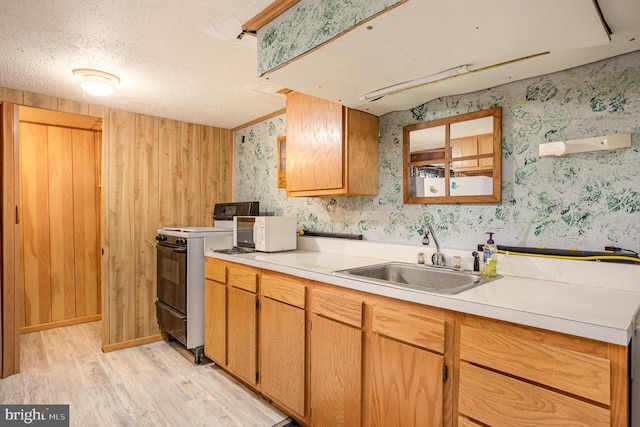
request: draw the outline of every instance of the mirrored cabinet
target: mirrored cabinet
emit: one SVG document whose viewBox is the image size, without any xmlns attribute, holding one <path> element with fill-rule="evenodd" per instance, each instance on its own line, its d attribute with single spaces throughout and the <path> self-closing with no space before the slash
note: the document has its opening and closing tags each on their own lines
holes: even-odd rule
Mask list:
<svg viewBox="0 0 640 427">
<path fill-rule="evenodd" d="M 488 203 L 501 201 L 501 107 L 494 108 L 411 125 L 403 127 L 404 183 L 404 203 Z"/>
</svg>

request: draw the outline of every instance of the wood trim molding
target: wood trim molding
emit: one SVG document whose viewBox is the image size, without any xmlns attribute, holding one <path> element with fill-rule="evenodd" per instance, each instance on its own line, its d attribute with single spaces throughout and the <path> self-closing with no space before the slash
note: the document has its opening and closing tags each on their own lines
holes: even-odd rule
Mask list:
<svg viewBox="0 0 640 427">
<path fill-rule="evenodd" d="M 0 195 L 2 199 L 2 209 L 0 218 L 0 253 L 1 257 L 0 268 L 0 377 L 4 378 L 20 372 L 20 336 L 19 331 L 20 315 L 20 263 L 19 228 L 18 224 L 19 218 L 18 206 L 20 206 L 19 176 L 16 172 L 19 160 L 19 147 L 18 132 L 19 122 L 17 106 L 5 100 L 0 105 L 0 161 L 2 168 L 0 175 Z M 4 97 L 4 93 L 0 91 L 0 95 Z"/>
<path fill-rule="evenodd" d="M 297 3 L 300 0 L 276 0 L 263 10 L 244 24 L 243 25 L 243 30 L 257 31 L 265 25 Z"/>
<path fill-rule="evenodd" d="M 20 334 L 24 334 L 46 330 L 55 328 L 60 327 L 92 322 L 102 320 L 102 314 L 97 314 L 93 315 L 82 317 L 59 321 L 24 327 L 20 327 Z"/>
<path fill-rule="evenodd" d="M 119 350 L 134 347 L 151 343 L 164 340 L 162 334 L 157 334 L 149 336 L 121 342 L 112 344 L 103 345 L 102 350 L 105 353 Z"/>
<path fill-rule="evenodd" d="M 251 121 L 238 126 L 238 127 L 231 129 L 234 133 L 237 131 L 245 128 L 255 124 L 269 119 L 276 116 L 286 113 L 286 108 L 279 110 Z"/>
</svg>

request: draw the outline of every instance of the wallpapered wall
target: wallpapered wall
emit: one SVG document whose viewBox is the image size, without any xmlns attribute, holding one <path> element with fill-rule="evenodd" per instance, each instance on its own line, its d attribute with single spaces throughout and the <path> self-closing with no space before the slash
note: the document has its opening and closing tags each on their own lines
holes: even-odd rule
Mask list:
<svg viewBox="0 0 640 427">
<path fill-rule="evenodd" d="M 259 200 L 262 211 L 296 217 L 299 227 L 317 231 L 363 234 L 367 240 L 419 245 L 426 222 L 432 222 L 443 247 L 473 250 L 477 244 L 486 241 L 485 231 L 496 230 L 496 243 L 504 245 L 602 250 L 608 243 L 640 252 L 640 51 L 545 76 L 520 81 L 478 92 L 433 100 L 406 111 L 390 113 L 380 117 L 380 160 L 379 168 L 380 186 L 378 197 L 288 198 L 276 184 L 276 138 L 285 134 L 285 114 L 236 132 L 236 153 L 235 200 Z M 404 205 L 402 199 L 402 129 L 405 125 L 488 108 L 501 105 L 503 113 L 503 201 L 499 204 Z M 621 150 L 573 154 L 562 157 L 538 157 L 538 145 L 543 142 L 599 136 L 617 132 L 632 132 L 632 147 Z"/>
<path fill-rule="evenodd" d="M 337 2 L 331 1 L 301 0 L 285 12 L 258 30 L 257 36 L 258 42 L 258 74 L 261 75 L 270 70 L 289 61 L 352 28 L 368 18 L 399 2 L 401 0 L 353 0 Z"/>
</svg>

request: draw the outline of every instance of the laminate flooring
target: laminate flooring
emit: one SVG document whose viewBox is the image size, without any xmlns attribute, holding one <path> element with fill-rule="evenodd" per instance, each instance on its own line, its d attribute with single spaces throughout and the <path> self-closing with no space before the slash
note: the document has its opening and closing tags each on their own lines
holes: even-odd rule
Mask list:
<svg viewBox="0 0 640 427">
<path fill-rule="evenodd" d="M 4 404 L 70 404 L 70 426 L 228 426 L 269 427 L 287 417 L 205 358 L 203 365 L 195 365 L 191 354 L 163 341 L 107 353 L 101 351 L 100 321 L 21 335 L 21 373 L 0 380 L 0 402 Z"/>
</svg>

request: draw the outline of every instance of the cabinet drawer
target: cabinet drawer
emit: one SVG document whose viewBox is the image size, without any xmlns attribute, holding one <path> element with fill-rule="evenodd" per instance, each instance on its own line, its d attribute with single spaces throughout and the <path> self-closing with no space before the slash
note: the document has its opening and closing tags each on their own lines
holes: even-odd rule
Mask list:
<svg viewBox="0 0 640 427">
<path fill-rule="evenodd" d="M 374 332 L 392 338 L 420 347 L 442 353 L 444 353 L 445 326 L 444 321 L 438 319 L 434 319 L 421 314 L 405 312 L 390 308 L 376 305 L 372 307 L 372 328 Z"/>
<path fill-rule="evenodd" d="M 611 361 L 605 358 L 579 352 L 573 349 L 567 349 L 555 344 L 550 336 L 544 343 L 536 342 L 509 332 L 505 327 L 503 331 L 460 325 L 460 358 L 493 369 L 608 405 L 610 404 L 611 386 Z M 539 331 L 541 338 L 546 335 L 544 331 Z"/>
<path fill-rule="evenodd" d="M 242 289 L 253 293 L 257 292 L 259 273 L 258 269 L 242 265 L 234 264 L 228 266 L 228 284 L 236 288 Z"/>
<path fill-rule="evenodd" d="M 227 280 L 227 267 L 224 263 L 214 259 L 210 258 L 205 258 L 205 270 L 204 274 L 206 279 L 214 280 L 215 281 L 226 284 Z"/>
<path fill-rule="evenodd" d="M 590 427 L 611 425 L 609 410 L 544 388 L 463 362 L 460 366 L 458 409 L 460 413 L 480 422 L 494 427 L 566 425 Z"/>
<path fill-rule="evenodd" d="M 316 313 L 324 317 L 338 321 L 358 328 L 362 328 L 362 317 L 363 301 L 341 295 L 319 290 L 314 290 L 312 294 L 311 303 L 311 310 Z"/>
<path fill-rule="evenodd" d="M 261 286 L 261 294 L 266 297 L 281 302 L 303 309 L 305 308 L 305 301 L 306 287 L 300 283 L 300 279 L 286 275 L 264 271 L 262 275 Z"/>
</svg>

